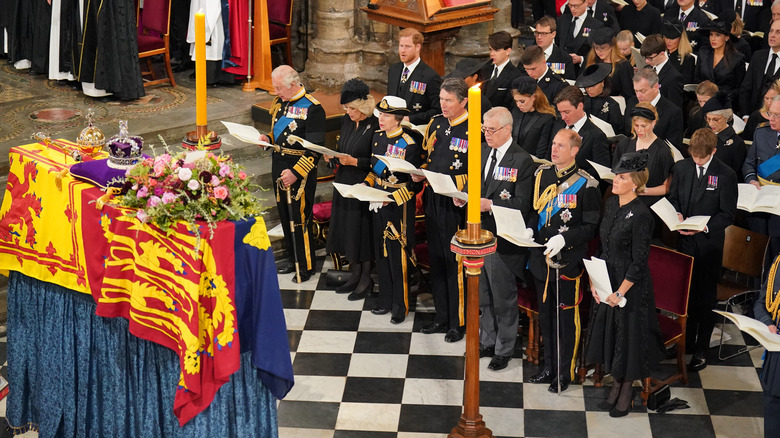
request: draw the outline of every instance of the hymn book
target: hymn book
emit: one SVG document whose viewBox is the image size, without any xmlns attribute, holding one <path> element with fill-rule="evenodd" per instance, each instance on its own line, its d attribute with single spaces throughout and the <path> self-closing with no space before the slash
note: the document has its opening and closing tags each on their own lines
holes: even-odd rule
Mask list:
<svg viewBox="0 0 780 438">
<path fill-rule="evenodd" d="M 776 186 L 768 185 L 762 186 L 760 190 L 751 184 L 741 183 L 738 186 L 738 195 L 737 208 L 751 212 L 764 212 L 780 216 L 780 186 Z"/>
<path fill-rule="evenodd" d="M 758 341 L 764 347 L 769 351 L 774 352 L 780 351 L 780 335 L 771 333 L 766 325 L 752 318 L 742 315 L 716 310 L 712 311 L 727 318 L 733 322 L 740 330 L 750 335 Z"/>
<path fill-rule="evenodd" d="M 532 237 L 530 240 L 525 237 L 526 229 L 526 225 L 520 211 L 510 208 L 492 205 L 491 209 L 496 225 L 497 236 L 501 237 L 513 244 L 520 247 L 539 247 L 544 246 L 535 242 Z"/>
<path fill-rule="evenodd" d="M 316 153 L 329 156 L 338 157 L 347 156 L 348 154 L 338 152 L 329 148 L 322 146 L 314 144 L 298 136 L 294 135 L 287 136 L 289 144 L 296 143 L 300 143 L 305 149 L 310 150 Z"/>
<path fill-rule="evenodd" d="M 605 260 L 595 257 L 591 257 L 591 260 L 583 259 L 584 264 L 591 282 L 601 302 L 606 303 L 607 297 L 613 293 Z M 627 301 L 626 297 L 621 297 L 618 306 L 622 308 L 626 305 Z"/>
<path fill-rule="evenodd" d="M 393 201 L 389 198 L 389 193 L 366 185 L 362 183 L 351 185 L 333 182 L 333 185 L 344 198 L 350 198 L 365 202 L 379 202 L 384 203 Z"/>
<path fill-rule="evenodd" d="M 265 147 L 277 148 L 274 145 L 260 140 L 261 134 L 257 129 L 252 126 L 229 122 L 222 121 L 223 125 L 227 128 L 229 133 L 240 141 L 252 144 L 258 144 Z"/>
<path fill-rule="evenodd" d="M 425 175 L 422 170 L 418 169 L 412 164 L 406 160 L 394 157 L 373 154 L 374 157 L 386 164 L 389 170 L 394 173 L 397 172 L 405 173 L 424 177 Z"/>
<path fill-rule="evenodd" d="M 662 198 L 650 207 L 662 220 L 670 230 L 675 231 L 681 230 L 688 231 L 703 231 L 707 224 L 711 216 L 694 216 L 687 218 L 683 221 L 680 221 L 678 215 L 671 203 L 666 198 Z"/>
<path fill-rule="evenodd" d="M 424 169 L 422 170 L 430 186 L 435 193 L 464 201 L 468 201 L 468 197 L 467 193 L 458 190 L 450 176 Z"/>
<path fill-rule="evenodd" d="M 612 172 L 610 168 L 597 163 L 590 160 L 586 160 L 591 164 L 598 174 L 602 180 L 614 180 L 616 175 Z"/>
</svg>

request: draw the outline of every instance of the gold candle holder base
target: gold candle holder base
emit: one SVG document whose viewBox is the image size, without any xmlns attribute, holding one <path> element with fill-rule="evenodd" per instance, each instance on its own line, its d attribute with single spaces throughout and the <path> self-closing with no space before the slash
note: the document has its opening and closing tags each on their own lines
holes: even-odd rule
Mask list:
<svg viewBox="0 0 780 438">
<path fill-rule="evenodd" d="M 196 130 L 188 132 L 182 142 L 183 148 L 190 150 L 214 150 L 220 148 L 222 143 L 221 137 L 220 137 L 213 131 L 208 131 L 207 125 L 196 125 Z"/>
</svg>

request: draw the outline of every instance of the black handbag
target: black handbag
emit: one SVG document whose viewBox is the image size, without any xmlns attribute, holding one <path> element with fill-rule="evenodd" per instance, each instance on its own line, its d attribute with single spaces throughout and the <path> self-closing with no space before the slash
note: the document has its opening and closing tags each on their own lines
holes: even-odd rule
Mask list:
<svg viewBox="0 0 780 438">
<path fill-rule="evenodd" d="M 647 402 L 647 408 L 654 411 L 664 405 L 670 400 L 671 394 L 669 385 L 664 385 L 649 395 Z"/>
<path fill-rule="evenodd" d="M 326 274 L 326 286 L 334 288 L 342 285 L 346 283 L 350 279 L 351 275 L 351 271 L 345 271 L 333 269 L 329 269 Z"/>
</svg>

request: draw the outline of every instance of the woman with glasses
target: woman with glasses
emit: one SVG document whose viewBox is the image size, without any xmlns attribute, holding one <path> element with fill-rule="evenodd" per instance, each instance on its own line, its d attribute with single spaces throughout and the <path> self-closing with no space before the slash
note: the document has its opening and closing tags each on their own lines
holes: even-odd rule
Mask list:
<svg viewBox="0 0 780 438">
<path fill-rule="evenodd" d="M 747 149 L 744 142 L 729 123 L 732 121 L 734 115 L 731 106 L 731 102 L 727 94 L 723 92 L 719 92 L 701 108 L 709 127 L 717 136 L 718 140 L 714 156 L 733 169 L 737 176 L 738 180 L 742 180 L 742 169 L 747 153 Z"/>
<path fill-rule="evenodd" d="M 516 107 L 512 109 L 513 124 L 512 137 L 516 143 L 532 155 L 539 157 L 544 157 L 551 138 L 552 127 L 555 120 L 555 109 L 551 106 L 542 90 L 537 85 L 537 81 L 529 77 L 525 76 L 515 79 L 512 84 L 512 94 Z"/>
<path fill-rule="evenodd" d="M 749 117 L 741 136 L 744 140 L 749 141 L 753 140 L 754 131 L 763 124 L 769 122 L 768 109 L 771 102 L 774 97 L 780 94 L 780 80 L 775 80 L 771 85 L 763 96 L 763 104 L 761 108 L 753 112 Z"/>
<path fill-rule="evenodd" d="M 621 29 L 628 30 L 634 35 L 638 32 L 645 36 L 660 33 L 662 25 L 661 11 L 647 2 L 647 0 L 634 0 L 628 2 L 629 4 L 622 9 L 620 17 L 620 25 Z M 637 45 L 642 43 L 636 40 Z"/>
<path fill-rule="evenodd" d="M 367 203 L 342 197 L 338 191 L 334 189 L 328 237 L 326 251 L 344 256 L 349 263 L 351 275 L 347 282 L 336 289 L 337 293 L 350 293 L 348 300 L 360 300 L 374 287 L 371 278 L 371 263 L 373 259 L 371 215 Z M 375 103 L 367 85 L 358 79 L 351 79 L 343 85 L 340 100 L 346 113 L 342 120 L 342 126 L 337 146 L 337 151 L 348 155 L 337 158 L 339 164 L 334 181 L 343 184 L 352 185 L 363 182 L 371 168 L 371 139 L 378 127 L 378 120 L 373 114 Z M 334 158 L 325 156 L 326 162 Z"/>
<path fill-rule="evenodd" d="M 745 59 L 742 53 L 736 50 L 734 44 L 737 38 L 731 34 L 731 25 L 734 15 L 733 11 L 728 10 L 722 12 L 720 17 L 716 20 L 706 24 L 701 28 L 702 32 L 708 33 L 710 46 L 700 47 L 698 54 L 698 61 L 695 69 L 694 82 L 698 83 L 704 80 L 709 80 L 718 85 L 719 90 L 726 92 L 734 103 L 738 103 L 738 90 L 743 81 L 745 74 Z M 739 108 L 733 108 L 737 113 Z"/>
<path fill-rule="evenodd" d="M 598 63 L 608 63 L 611 67 L 609 82 L 612 96 L 623 96 L 627 100 L 634 96 L 632 79 L 633 75 L 633 68 L 630 64 L 620 53 L 616 45 L 615 34 L 611 28 L 604 27 L 591 31 L 590 36 L 592 47 L 586 58 L 585 67 Z"/>
<path fill-rule="evenodd" d="M 665 140 L 657 137 L 653 130 L 658 119 L 657 111 L 651 104 L 640 102 L 632 111 L 632 139 L 624 139 L 619 142 L 614 152 L 613 166 L 618 164 L 623 155 L 630 152 L 645 151 L 648 156 L 647 168 L 649 172 L 649 178 L 645 184 L 646 188 L 640 193 L 640 199 L 649 207 L 668 193 L 671 185 L 671 170 L 674 164 L 674 160 L 669 146 Z"/>
</svg>

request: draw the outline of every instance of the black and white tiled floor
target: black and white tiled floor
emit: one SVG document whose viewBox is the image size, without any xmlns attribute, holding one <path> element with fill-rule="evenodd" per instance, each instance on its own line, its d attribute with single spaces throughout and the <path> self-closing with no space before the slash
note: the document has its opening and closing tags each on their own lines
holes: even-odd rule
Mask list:
<svg viewBox="0 0 780 438">
<path fill-rule="evenodd" d="M 397 325 L 390 324 L 390 315 L 376 316 L 371 313 L 372 299 L 350 303 L 344 295 L 325 288 L 324 273 L 299 286 L 286 274 L 279 277 L 296 381 L 295 387 L 278 406 L 279 434 L 280 438 L 444 438 L 460 417 L 462 401 L 465 341 L 450 344 L 443 341 L 443 334 L 423 335 L 419 329 L 433 319 L 433 309 L 429 294 L 421 293 L 404 323 Z M 762 393 L 758 376 L 762 352 L 758 349 L 723 362 L 715 360 L 702 372 L 690 374 L 690 383 L 687 387 L 673 386 L 672 396 L 688 401 L 690 408 L 661 415 L 645 409 L 637 399 L 637 405 L 627 417 L 613 419 L 596 407 L 609 387 L 595 388 L 589 380 L 584 385 L 574 384 L 559 396 L 547 392 L 546 386 L 525 383 L 539 368 L 522 360 L 523 339 L 518 339 L 517 352 L 507 369 L 497 372 L 487 370 L 488 358 L 480 361 L 480 412 L 495 437 L 665 437 L 763 437 Z M 6 338 L 0 339 L 0 373 L 7 375 Z M 735 346 L 745 341 L 729 324 L 727 332 Z M 676 365 L 670 361 L 661 365 L 660 374 L 671 374 Z M 5 416 L 5 401 L 0 400 L 0 416 Z M 321 268 L 322 273 L 332 266 L 328 259 Z M 22 437 L 38 437 L 37 432 L 28 432 Z M 11 435 L 0 427 L 0 438 Z M 717 351 L 713 349 L 709 358 L 715 358 Z"/>
</svg>

